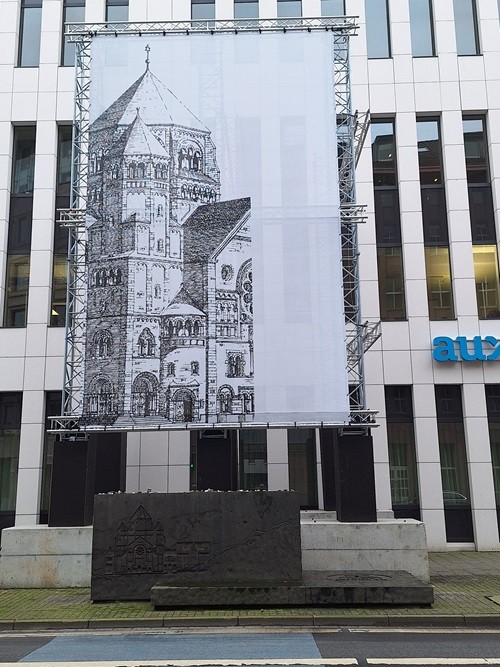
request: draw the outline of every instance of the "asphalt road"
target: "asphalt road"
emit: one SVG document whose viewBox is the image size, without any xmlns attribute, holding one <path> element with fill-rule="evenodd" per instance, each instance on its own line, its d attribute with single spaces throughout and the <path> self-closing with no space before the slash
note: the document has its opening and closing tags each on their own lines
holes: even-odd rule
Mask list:
<svg viewBox="0 0 500 667">
<path fill-rule="evenodd" d="M 204 632 L 154 632 L 112 631 L 105 633 L 82 632 L 50 634 L 23 634 L 7 633 L 0 634 L 0 667 L 18 662 L 25 666 L 48 667 L 85 665 L 113 667 L 143 667 L 152 666 L 193 667 L 197 665 L 224 667 L 230 665 L 269 665 L 318 667 L 322 665 L 389 665 L 399 667 L 411 665 L 500 665 L 500 631 L 412 631 L 394 631 L 351 629 L 322 632 L 295 631 L 279 632 L 268 630 L 249 632 L 208 631 Z"/>
</svg>

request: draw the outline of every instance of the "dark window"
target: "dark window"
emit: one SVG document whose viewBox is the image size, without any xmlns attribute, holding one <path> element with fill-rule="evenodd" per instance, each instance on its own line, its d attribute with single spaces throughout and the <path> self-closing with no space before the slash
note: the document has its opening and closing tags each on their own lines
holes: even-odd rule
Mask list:
<svg viewBox="0 0 500 667">
<path fill-rule="evenodd" d="M 128 21 L 129 8 L 129 4 L 128 0 L 106 0 L 106 15 L 105 20 L 108 22 L 117 22 Z"/>
<path fill-rule="evenodd" d="M 64 66 L 75 66 L 75 44 L 70 42 L 67 36 L 64 34 L 65 30 L 65 24 L 72 23 L 81 23 L 85 22 L 85 0 L 64 0 L 63 13 L 63 26 L 62 49 L 61 64 Z"/>
<path fill-rule="evenodd" d="M 476 0 L 453 0 L 455 24 L 455 30 L 458 55 L 478 55 L 480 52 L 478 32 L 476 4 Z"/>
<path fill-rule="evenodd" d="M 421 185 L 439 185 L 443 183 L 442 166 L 442 156 L 439 123 L 438 119 L 417 119 L 417 142 L 419 162 L 420 181 Z"/>
<path fill-rule="evenodd" d="M 33 126 L 17 127 L 14 130 L 14 146 L 11 195 L 19 195 L 32 196 L 34 184 L 35 152 L 35 146 L 36 128 Z"/>
<path fill-rule="evenodd" d="M 243 429 L 239 431 L 239 461 L 240 481 L 239 488 L 244 490 L 267 489 L 267 435 L 265 429 Z"/>
<path fill-rule="evenodd" d="M 62 411 L 62 393 L 56 391 L 46 392 L 45 417 L 45 424 L 46 428 L 44 441 L 43 456 L 42 480 L 40 502 L 40 523 L 44 524 L 48 522 L 48 515 L 50 495 L 50 488 L 52 471 L 53 451 L 56 434 L 46 432 L 49 427 L 49 417 L 60 415 Z"/>
<path fill-rule="evenodd" d="M 22 393 L 0 393 L 0 528 L 9 525 L 14 525 L 14 514 L 16 503 L 21 420 L 22 398 Z M 7 512 L 11 516 L 6 516 Z"/>
<path fill-rule="evenodd" d="M 495 499 L 499 524 L 500 526 L 500 385 L 485 385 L 489 432 L 492 462 L 492 468 L 494 484 Z"/>
<path fill-rule="evenodd" d="M 435 55 L 433 23 L 432 6 L 431 0 L 410 0 L 409 5 L 412 52 L 413 57 L 423 57 Z"/>
<path fill-rule="evenodd" d="M 485 184 L 489 182 L 489 175 L 487 155 L 487 145 L 485 125 L 483 117 L 476 118 L 468 117 L 464 117 L 463 122 L 464 141 L 466 164 L 467 178 L 468 184 L 477 183 Z"/>
<path fill-rule="evenodd" d="M 325 17 L 332 16 L 332 17 L 341 16 L 345 15 L 345 0 L 321 0 L 321 15 Z"/>
<path fill-rule="evenodd" d="M 367 52 L 368 58 L 387 58 L 391 57 L 391 50 L 389 32 L 389 16 L 387 0 L 365 0 L 366 33 L 367 37 Z"/>
<path fill-rule="evenodd" d="M 317 477 L 316 454 L 316 438 L 314 429 L 288 429 L 288 451 L 289 485 L 290 490 L 298 491 L 301 509 L 318 509 Z"/>
<path fill-rule="evenodd" d="M 301 0 L 277 0 L 277 14 L 278 18 L 295 17 L 302 17 L 302 4 Z"/>
<path fill-rule="evenodd" d="M 259 5 L 257 0 L 234 0 L 234 19 L 250 19 L 259 17 Z"/>
<path fill-rule="evenodd" d="M 21 0 L 20 28 L 18 64 L 21 67 L 37 67 L 39 64 L 42 8 L 42 0 Z"/>
</svg>

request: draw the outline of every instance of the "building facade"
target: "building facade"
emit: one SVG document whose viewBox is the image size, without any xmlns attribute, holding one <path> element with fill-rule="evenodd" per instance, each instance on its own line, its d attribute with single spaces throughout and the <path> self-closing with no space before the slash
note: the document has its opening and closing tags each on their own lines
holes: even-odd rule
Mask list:
<svg viewBox="0 0 500 667">
<path fill-rule="evenodd" d="M 74 48 L 63 36 L 63 22 L 137 21 L 353 15 L 359 17 L 359 35 L 351 40 L 351 77 L 354 109 L 370 112 L 371 122 L 357 168 L 357 202 L 367 204 L 369 218 L 359 229 L 362 320 L 381 321 L 381 337 L 365 355 L 367 407 L 379 411 L 378 427 L 373 429 L 377 509 L 424 520 L 430 549 L 500 549 L 500 359 L 495 359 L 500 332 L 500 295 L 498 257 L 500 182 L 500 89 L 497 64 L 500 50 L 500 8 L 497 0 L 343 0 L 182 1 L 167 5 L 159 0 L 0 0 L 0 303 L 3 318 L 0 333 L 0 517 L 2 526 L 46 523 L 53 437 L 45 432 L 47 416 L 59 414 L 63 376 L 67 229 L 56 224 L 56 209 L 69 207 L 71 132 L 74 92 Z M 241 430 L 211 436 L 196 432 L 129 433 L 126 448 L 126 491 L 183 491 L 206 488 L 214 481 L 213 461 L 227 461 L 226 487 L 236 488 L 298 489 L 303 508 L 324 508 L 326 495 L 324 450 L 318 430 Z M 171 385 L 171 418 L 199 408 L 193 387 L 202 381 L 194 341 L 202 343 L 205 308 L 179 285 L 165 296 L 165 264 L 158 264 L 159 278 L 150 280 L 150 302 L 135 316 L 136 346 L 131 354 L 139 379 L 125 406 L 141 420 L 166 414 L 147 372 L 140 378 L 144 358 L 157 356 L 158 370 Z M 137 224 L 143 206 L 132 184 L 143 179 L 146 157 L 155 157 L 148 171 L 158 185 L 157 199 L 148 213 L 151 226 L 163 219 L 152 255 L 167 255 L 172 276 L 186 244 L 173 218 L 166 234 L 165 217 L 171 206 L 167 189 L 161 187 L 165 144 L 158 141 L 160 127 L 130 106 L 122 157 L 130 167 L 130 178 L 108 182 L 109 198 L 131 203 L 130 229 Z M 220 204 L 215 149 L 205 131 L 192 120 L 190 136 L 179 137 L 178 177 L 185 180 L 185 197 L 176 210 L 180 216 L 193 216 L 193 236 L 203 223 L 203 208 Z M 103 300 L 112 299 L 113 290 L 125 289 L 133 258 L 101 262 L 91 255 L 89 262 L 91 304 L 95 296 L 95 331 L 89 324 L 88 345 L 95 349 L 96 371 L 105 365 L 122 323 L 107 336 L 98 316 Z M 224 351 L 233 355 L 216 409 L 229 412 L 229 402 L 251 411 L 250 374 L 250 310 L 246 311 L 245 339 Z M 252 280 L 246 252 L 236 268 L 221 251 L 220 263 L 228 267 L 217 303 L 210 304 L 213 327 L 230 331 L 236 298 L 244 301 L 243 284 Z M 106 385 L 101 382 L 87 408 L 89 419 L 115 405 Z M 101 199 L 98 152 L 89 182 L 96 204 Z M 244 224 L 249 205 L 242 200 L 226 231 Z M 177 344 L 160 350 L 158 333 L 170 331 Z M 95 230 L 110 224 L 99 217 Z M 163 299 L 155 315 L 154 298 Z"/>
</svg>

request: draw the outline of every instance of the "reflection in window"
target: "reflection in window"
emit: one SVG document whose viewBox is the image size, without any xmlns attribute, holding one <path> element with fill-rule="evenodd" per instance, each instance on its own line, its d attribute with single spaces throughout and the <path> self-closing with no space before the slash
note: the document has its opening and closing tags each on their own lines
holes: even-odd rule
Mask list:
<svg viewBox="0 0 500 667">
<path fill-rule="evenodd" d="M 21 67 L 36 67 L 39 65 L 42 9 L 42 0 L 21 0 L 20 29 L 18 64 Z"/>
<path fill-rule="evenodd" d="M 372 161 L 374 185 L 376 187 L 396 186 L 396 158 L 394 126 L 394 121 L 373 121 L 371 126 L 372 134 Z"/>
<path fill-rule="evenodd" d="M 7 260 L 7 274 L 5 303 L 4 322 L 4 326 L 9 327 L 26 327 L 29 281 L 30 255 L 8 255 Z"/>
<path fill-rule="evenodd" d="M 85 22 L 85 0 L 65 0 L 63 8 L 63 26 L 62 53 L 61 64 L 64 66 L 75 66 L 75 44 L 69 42 L 69 38 L 64 34 L 65 28 L 65 24 L 72 23 L 81 23 Z"/>
<path fill-rule="evenodd" d="M 16 507 L 16 500 L 18 473 L 19 451 L 22 397 L 22 393 L 0 393 L 0 512 L 14 512 Z M 15 525 L 13 519 L 11 525 Z"/>
<path fill-rule="evenodd" d="M 426 274 L 429 312 L 429 317 L 431 320 L 454 319 L 454 311 L 452 293 L 449 248 L 448 246 L 425 246 L 425 253 Z"/>
<path fill-rule="evenodd" d="M 387 0 L 365 0 L 366 31 L 367 39 L 367 52 L 368 58 L 387 58 L 391 57 L 391 51 L 389 33 L 389 22 L 388 5 Z"/>
<path fill-rule="evenodd" d="M 34 182 L 35 155 L 35 142 L 36 128 L 32 126 L 16 127 L 14 131 L 14 149 L 13 166 L 11 194 L 28 196 L 33 194 Z"/>
<path fill-rule="evenodd" d="M 497 245 L 472 245 L 473 256 L 478 315 L 479 319 L 500 318 L 500 289 L 498 268 Z"/>
<path fill-rule="evenodd" d="M 328 17 L 345 16 L 345 0 L 321 0 L 321 16 Z"/>
<path fill-rule="evenodd" d="M 433 25 L 433 21 L 431 0 L 410 0 L 409 4 L 412 54 L 415 57 L 435 56 Z"/>
<path fill-rule="evenodd" d="M 464 141 L 466 164 L 467 178 L 468 184 L 477 183 L 485 184 L 489 182 L 487 154 L 487 147 L 486 136 L 483 117 L 476 118 L 466 117 L 463 120 Z"/>
<path fill-rule="evenodd" d="M 267 475 L 267 437 L 265 429 L 243 429 L 239 431 L 239 472 L 240 478 L 239 489 L 246 490 L 267 489 L 268 478 Z"/>
<path fill-rule="evenodd" d="M 500 523 L 500 385 L 485 385 L 489 434 L 491 451 L 493 478 L 494 482 L 495 500 Z"/>
<path fill-rule="evenodd" d="M 52 474 L 53 452 L 56 434 L 47 432 L 49 425 L 49 417 L 61 414 L 62 410 L 62 393 L 55 391 L 46 392 L 45 417 L 45 422 L 46 426 L 43 451 L 43 458 L 42 479 L 40 499 L 40 524 L 48 524 L 48 516 L 50 496 L 50 487 Z"/>
<path fill-rule="evenodd" d="M 455 31 L 458 55 L 477 55 L 480 53 L 477 23 L 476 0 L 453 0 L 455 24 Z"/>
<path fill-rule="evenodd" d="M 302 17 L 302 4 L 301 0 L 277 0 L 277 18 L 296 17 Z"/>
<path fill-rule="evenodd" d="M 195 20 L 200 20 L 215 19 L 215 2 L 210 2 L 206 0 L 191 0 L 191 18 Z"/>
<path fill-rule="evenodd" d="M 316 435 L 314 429 L 288 429 L 288 451 L 289 485 L 290 490 L 298 492 L 301 509 L 318 509 L 317 475 L 316 458 Z"/>
<path fill-rule="evenodd" d="M 128 0 L 106 0 L 106 22 L 115 22 L 128 21 L 129 7 Z"/>
<path fill-rule="evenodd" d="M 417 119 L 417 140 L 419 163 L 420 181 L 421 185 L 439 185 L 443 183 L 440 133 L 438 120 L 432 119 Z"/>
<path fill-rule="evenodd" d="M 258 0 L 234 0 L 234 19 L 250 19 L 259 17 L 259 5 Z"/>
<path fill-rule="evenodd" d="M 378 274 L 380 313 L 381 319 L 385 321 L 402 320 L 406 318 L 402 250 L 400 246 L 397 247 L 377 247 Z"/>
</svg>

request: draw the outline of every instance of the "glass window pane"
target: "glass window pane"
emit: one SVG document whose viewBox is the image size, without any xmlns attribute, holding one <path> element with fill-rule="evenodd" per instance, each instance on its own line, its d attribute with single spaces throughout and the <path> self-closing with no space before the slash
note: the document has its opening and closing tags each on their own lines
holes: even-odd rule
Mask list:
<svg viewBox="0 0 500 667">
<path fill-rule="evenodd" d="M 388 186 L 396 186 L 397 182 L 396 175 L 396 155 L 395 144 L 394 123 L 390 121 L 386 122 L 373 121 L 371 125 L 372 147 L 372 160 L 374 184 L 375 187 Z"/>
<path fill-rule="evenodd" d="M 278 18 L 295 17 L 302 17 L 302 7 L 301 0 L 278 0 L 277 5 L 277 14 Z"/>
<path fill-rule="evenodd" d="M 210 2 L 208 3 L 192 3 L 191 8 L 191 15 L 192 19 L 204 20 L 209 19 L 215 19 L 215 2 Z"/>
<path fill-rule="evenodd" d="M 438 423 L 438 433 L 444 507 L 470 507 L 470 496 L 466 454 L 463 423 Z"/>
<path fill-rule="evenodd" d="M 500 290 L 499 279 L 497 250 L 496 245 L 472 245 L 478 312 L 478 317 L 481 319 L 496 318 L 500 317 L 499 298 Z"/>
<path fill-rule="evenodd" d="M 442 174 L 442 163 L 439 124 L 438 120 L 425 120 L 421 119 L 417 121 L 417 134 L 420 180 L 422 185 L 432 184 L 437 185 L 443 183 Z"/>
<path fill-rule="evenodd" d="M 60 126 L 58 132 L 58 151 L 57 174 L 57 197 L 69 195 L 70 191 L 72 146 L 72 126 Z"/>
<path fill-rule="evenodd" d="M 402 320 L 406 319 L 406 314 L 403 271 L 402 252 L 401 247 L 377 247 L 378 273 L 379 296 L 380 306 L 380 315 L 382 320 L 387 321 Z"/>
<path fill-rule="evenodd" d="M 240 483 L 239 488 L 244 490 L 267 489 L 267 438 L 265 429 L 243 429 L 239 431 L 239 455 Z"/>
<path fill-rule="evenodd" d="M 430 0 L 410 0 L 409 6 L 412 50 L 413 57 L 431 56 L 435 56 L 434 46 L 432 9 Z"/>
<path fill-rule="evenodd" d="M 389 28 L 387 0 L 365 0 L 366 31 L 367 37 L 367 52 L 368 58 L 387 58 L 391 56 L 389 36 Z"/>
<path fill-rule="evenodd" d="M 53 262 L 52 291 L 51 314 L 50 325 L 60 327 L 65 326 L 66 308 L 66 301 L 67 283 L 68 269 L 67 254 L 55 254 Z"/>
<path fill-rule="evenodd" d="M 37 67 L 39 64 L 41 27 L 42 7 L 21 7 L 20 47 L 18 63 L 20 67 Z"/>
<path fill-rule="evenodd" d="M 258 2 L 234 2 L 234 19 L 244 19 L 259 18 L 259 7 Z"/>
<path fill-rule="evenodd" d="M 85 20 L 85 6 L 65 6 L 63 12 L 63 32 L 66 23 L 83 23 Z M 68 37 L 63 34 L 62 53 L 61 64 L 64 66 L 75 66 L 75 43 L 70 43 Z"/>
<path fill-rule="evenodd" d="M 454 313 L 452 287 L 449 254 L 449 248 L 445 246 L 428 247 L 428 245 L 425 249 L 425 257 L 429 318 L 433 320 L 454 319 Z"/>
<path fill-rule="evenodd" d="M 7 272 L 4 323 L 5 327 L 26 327 L 26 319 L 28 296 L 30 259 L 30 255 L 8 255 L 7 260 Z"/>
<path fill-rule="evenodd" d="M 489 182 L 487 160 L 487 146 L 483 118 L 471 119 L 466 119 L 463 119 L 464 142 L 467 174 L 467 183 L 485 183 Z"/>
<path fill-rule="evenodd" d="M 477 17 L 476 13 L 475 0 L 453 0 L 455 24 L 455 30 L 458 55 L 475 55 L 479 54 L 479 47 L 477 29 Z"/>
<path fill-rule="evenodd" d="M 128 21 L 129 9 L 128 4 L 124 4 L 120 5 L 107 5 L 106 10 L 106 21 L 115 22 Z"/>
<path fill-rule="evenodd" d="M 15 511 L 16 501 L 19 453 L 20 429 L 0 429 L 0 511 Z"/>
<path fill-rule="evenodd" d="M 35 153 L 35 146 L 36 128 L 32 126 L 28 127 L 16 127 L 14 131 L 14 150 L 12 180 L 12 187 L 11 191 L 13 195 L 32 195 L 33 191 L 34 183 Z"/>
<path fill-rule="evenodd" d="M 325 17 L 333 16 L 331 17 L 341 16 L 345 15 L 345 0 L 321 0 L 321 15 Z"/>
<path fill-rule="evenodd" d="M 289 489 L 298 492 L 300 500 L 300 505 L 302 509 L 314 509 L 318 507 L 317 481 L 316 454 L 316 441 L 314 429 L 290 429 L 288 432 L 288 455 L 289 477 Z"/>
</svg>

